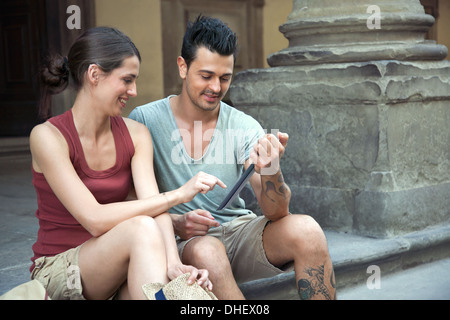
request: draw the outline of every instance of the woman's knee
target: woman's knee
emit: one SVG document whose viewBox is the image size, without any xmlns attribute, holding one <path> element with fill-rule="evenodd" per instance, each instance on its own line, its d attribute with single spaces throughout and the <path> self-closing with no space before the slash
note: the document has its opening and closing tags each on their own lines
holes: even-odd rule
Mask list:
<svg viewBox="0 0 450 320">
<path fill-rule="evenodd" d="M 162 236 L 159 228 L 156 222 L 153 218 L 146 216 L 136 216 L 138 217 L 131 218 L 123 222 L 121 227 L 127 235 L 128 238 L 134 242 L 137 241 L 143 244 L 146 240 L 157 241 L 162 241 Z"/>
<path fill-rule="evenodd" d="M 136 228 L 152 229 L 157 227 L 156 221 L 151 217 L 147 216 L 135 216 L 137 217 L 130 218 L 128 221 Z"/>
</svg>

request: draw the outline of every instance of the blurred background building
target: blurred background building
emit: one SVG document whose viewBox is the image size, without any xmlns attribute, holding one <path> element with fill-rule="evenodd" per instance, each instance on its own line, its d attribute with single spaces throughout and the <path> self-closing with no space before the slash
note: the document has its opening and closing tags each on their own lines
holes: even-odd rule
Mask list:
<svg viewBox="0 0 450 320">
<path fill-rule="evenodd" d="M 130 36 L 141 52 L 143 60 L 138 83 L 138 96 L 129 103 L 125 116 L 136 106 L 179 92 L 180 84 L 176 67 L 176 59 L 180 52 L 182 36 L 188 20 L 200 14 L 215 16 L 224 20 L 238 33 L 241 48 L 235 72 L 253 68 L 267 68 L 267 56 L 288 46 L 288 41 L 279 30 L 279 26 L 285 23 L 293 8 L 293 0 L 1 0 L 0 8 L 0 137 L 26 137 L 37 122 L 37 104 L 39 100 L 39 85 L 36 77 L 41 59 L 49 52 L 60 52 L 65 56 L 71 43 L 78 35 L 89 27 L 104 25 L 117 27 Z M 450 46 L 450 0 L 420 0 L 427 12 L 436 18 L 436 23 L 429 32 L 428 37 L 443 45 Z M 54 99 L 53 113 L 58 114 L 70 107 L 73 96 L 69 91 Z M 73 4 L 80 8 L 80 29 L 68 29 L 67 20 L 74 18 L 74 12 L 66 10 Z"/>
</svg>

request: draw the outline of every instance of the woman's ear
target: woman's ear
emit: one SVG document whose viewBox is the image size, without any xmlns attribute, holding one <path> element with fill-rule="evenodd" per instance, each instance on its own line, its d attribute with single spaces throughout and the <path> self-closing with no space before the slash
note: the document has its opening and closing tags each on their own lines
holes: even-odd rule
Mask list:
<svg viewBox="0 0 450 320">
<path fill-rule="evenodd" d="M 88 69 L 87 74 L 87 79 L 91 85 L 97 85 L 101 71 L 97 64 L 91 64 Z"/>
<path fill-rule="evenodd" d="M 179 74 L 181 79 L 184 80 L 186 79 L 188 67 L 184 58 L 180 56 L 177 58 L 177 62 L 179 70 Z"/>
</svg>

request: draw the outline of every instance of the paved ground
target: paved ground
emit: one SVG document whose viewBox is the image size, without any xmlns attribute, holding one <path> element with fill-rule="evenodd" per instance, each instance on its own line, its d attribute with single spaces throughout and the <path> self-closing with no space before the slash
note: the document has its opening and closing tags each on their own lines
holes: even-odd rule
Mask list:
<svg viewBox="0 0 450 320">
<path fill-rule="evenodd" d="M 30 161 L 28 157 L 0 157 L 0 295 L 10 288 L 29 280 L 29 273 L 28 269 L 31 265 L 30 259 L 32 255 L 31 245 L 35 242 L 38 228 L 38 224 L 34 215 L 36 208 L 36 195 L 32 186 L 31 181 Z"/>
<path fill-rule="evenodd" d="M 373 289 L 369 289 L 366 283 L 341 290 L 338 296 L 339 300 L 450 300 L 450 259 L 443 259 L 435 262 L 425 264 L 409 269 L 384 276 L 382 274 L 379 289 L 372 287 L 374 283 L 369 280 L 369 285 Z"/>
<path fill-rule="evenodd" d="M 30 258 L 32 254 L 31 247 L 35 240 L 38 228 L 38 223 L 34 215 L 36 208 L 36 196 L 31 183 L 30 158 L 26 154 L 20 155 L 0 155 L 0 295 L 17 285 L 29 280 Z M 441 299 L 450 300 L 450 257 L 390 274 L 381 269 L 380 288 L 370 290 L 363 280 L 360 285 L 353 286 L 339 291 L 338 298 L 342 300 L 364 300 L 368 299 L 383 300 L 410 299 L 427 300 Z M 368 264 L 372 261 L 391 259 L 395 256 L 407 253 L 411 248 L 423 246 L 427 242 L 439 242 L 441 252 L 446 251 L 450 253 L 450 241 L 450 226 L 445 226 L 438 228 L 432 228 L 417 235 L 408 235 L 404 237 L 393 239 L 370 239 L 362 237 L 332 232 L 326 232 L 331 255 L 336 267 L 344 270 L 362 262 Z M 295 283 L 289 279 L 289 289 L 282 280 L 274 284 L 273 288 L 277 287 L 278 292 L 286 291 L 295 292 Z M 274 297 L 282 299 L 284 296 L 277 293 Z M 259 291 L 257 287 L 253 291 Z"/>
</svg>

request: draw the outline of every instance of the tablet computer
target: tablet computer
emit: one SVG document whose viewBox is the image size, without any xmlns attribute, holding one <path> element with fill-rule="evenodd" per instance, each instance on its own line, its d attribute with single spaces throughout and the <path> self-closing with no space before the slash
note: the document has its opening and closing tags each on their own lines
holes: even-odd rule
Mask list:
<svg viewBox="0 0 450 320">
<path fill-rule="evenodd" d="M 253 174 L 255 170 L 254 169 L 254 164 L 251 164 L 231 190 L 219 206 L 217 210 L 221 210 L 228 206 L 240 192 Z"/>
</svg>

